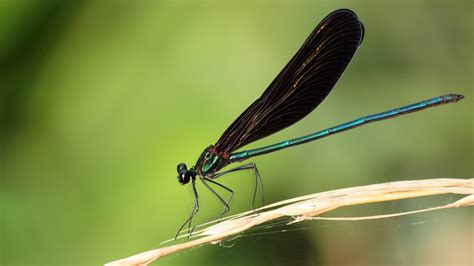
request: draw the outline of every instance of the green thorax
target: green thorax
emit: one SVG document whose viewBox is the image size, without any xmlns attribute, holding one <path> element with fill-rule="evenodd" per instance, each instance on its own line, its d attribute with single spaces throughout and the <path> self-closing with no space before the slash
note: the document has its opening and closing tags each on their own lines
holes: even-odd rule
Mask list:
<svg viewBox="0 0 474 266">
<path fill-rule="evenodd" d="M 208 148 L 203 151 L 196 164 L 196 167 L 200 175 L 207 176 L 211 175 L 226 165 L 227 163 L 224 162 L 223 158 L 217 155 L 212 153 L 209 148 Z"/>
</svg>

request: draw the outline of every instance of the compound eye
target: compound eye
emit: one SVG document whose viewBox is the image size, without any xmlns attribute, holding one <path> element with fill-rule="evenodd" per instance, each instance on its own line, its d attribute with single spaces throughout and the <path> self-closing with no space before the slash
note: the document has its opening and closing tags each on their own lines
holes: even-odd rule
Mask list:
<svg viewBox="0 0 474 266">
<path fill-rule="evenodd" d="M 185 171 L 180 172 L 180 174 L 178 176 L 178 180 L 182 185 L 187 184 L 190 180 L 190 176 L 189 172 L 185 170 Z"/>
<path fill-rule="evenodd" d="M 177 172 L 180 173 L 183 171 L 186 171 L 187 169 L 187 168 L 186 164 L 182 163 L 179 163 L 177 167 Z"/>
</svg>

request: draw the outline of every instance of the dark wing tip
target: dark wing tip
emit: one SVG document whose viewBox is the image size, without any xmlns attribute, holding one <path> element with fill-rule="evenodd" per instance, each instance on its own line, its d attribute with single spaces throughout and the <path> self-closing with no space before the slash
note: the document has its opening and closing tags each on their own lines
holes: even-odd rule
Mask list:
<svg viewBox="0 0 474 266">
<path fill-rule="evenodd" d="M 361 38 L 359 42 L 359 46 L 361 45 L 365 35 L 365 28 L 363 23 L 359 21 L 360 22 L 361 30 Z"/>
<path fill-rule="evenodd" d="M 335 14 L 340 13 L 347 13 L 355 17 L 358 17 L 356 13 L 352 10 L 347 8 L 340 8 L 342 9 L 338 9 L 334 11 L 327 15 L 327 17 L 329 17 Z"/>
<path fill-rule="evenodd" d="M 354 18 L 359 22 L 361 30 L 361 35 L 359 43 L 359 47 L 361 45 L 365 35 L 365 28 L 363 24 L 360 20 L 356 13 L 353 10 L 345 8 L 340 8 L 342 9 L 338 9 L 332 12 L 328 15 L 325 17 L 328 18 L 334 15 L 343 15 L 350 16 Z"/>
</svg>

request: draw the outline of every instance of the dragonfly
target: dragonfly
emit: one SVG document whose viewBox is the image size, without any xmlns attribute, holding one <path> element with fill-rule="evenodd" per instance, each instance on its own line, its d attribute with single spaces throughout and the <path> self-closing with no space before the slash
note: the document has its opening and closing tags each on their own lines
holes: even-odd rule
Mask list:
<svg viewBox="0 0 474 266">
<path fill-rule="evenodd" d="M 246 170 L 252 170 L 256 181 L 252 205 L 253 209 L 258 186 L 261 192 L 263 205 L 263 184 L 256 164 L 252 162 L 234 167 L 226 170 L 221 169 L 231 164 L 244 161 L 254 157 L 310 142 L 373 122 L 384 120 L 432 107 L 459 101 L 464 97 L 458 94 L 447 94 L 379 113 L 366 116 L 304 136 L 249 150 L 238 151 L 241 147 L 271 135 L 292 125 L 311 113 L 328 95 L 348 65 L 364 38 L 364 26 L 354 11 L 347 9 L 339 9 L 329 14 L 319 23 L 296 53 L 271 83 L 261 96 L 252 103 L 224 132 L 216 143 L 207 147 L 201 154 L 194 166 L 188 169 L 187 164 L 179 163 L 177 167 L 178 174 L 177 178 L 180 184 L 184 185 L 191 182 L 194 195 L 194 204 L 191 214 L 177 232 L 175 238 L 179 235 L 183 228 L 188 224 L 189 236 L 192 232 L 191 226 L 193 217 L 197 214 L 199 207 L 198 194 L 196 188 L 197 178 L 225 207 L 218 217 L 221 217 L 230 210 L 230 203 L 234 194 L 233 190 L 215 181 L 219 177 L 234 172 Z M 227 200 L 220 196 L 210 184 L 215 185 L 227 191 L 230 195 Z"/>
</svg>

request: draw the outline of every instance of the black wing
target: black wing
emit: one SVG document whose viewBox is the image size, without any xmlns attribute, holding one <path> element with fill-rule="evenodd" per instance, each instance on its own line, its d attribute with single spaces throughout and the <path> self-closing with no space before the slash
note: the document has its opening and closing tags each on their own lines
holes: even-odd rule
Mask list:
<svg viewBox="0 0 474 266">
<path fill-rule="evenodd" d="M 333 12 L 323 19 L 310 35 L 298 51 L 259 98 L 248 107 L 227 129 L 214 146 L 217 153 L 229 153 L 247 144 L 270 135 L 295 123 L 307 115 L 321 103 L 332 89 L 347 66 L 364 36 L 364 29 L 356 14 L 352 10 L 341 9 Z"/>
</svg>

